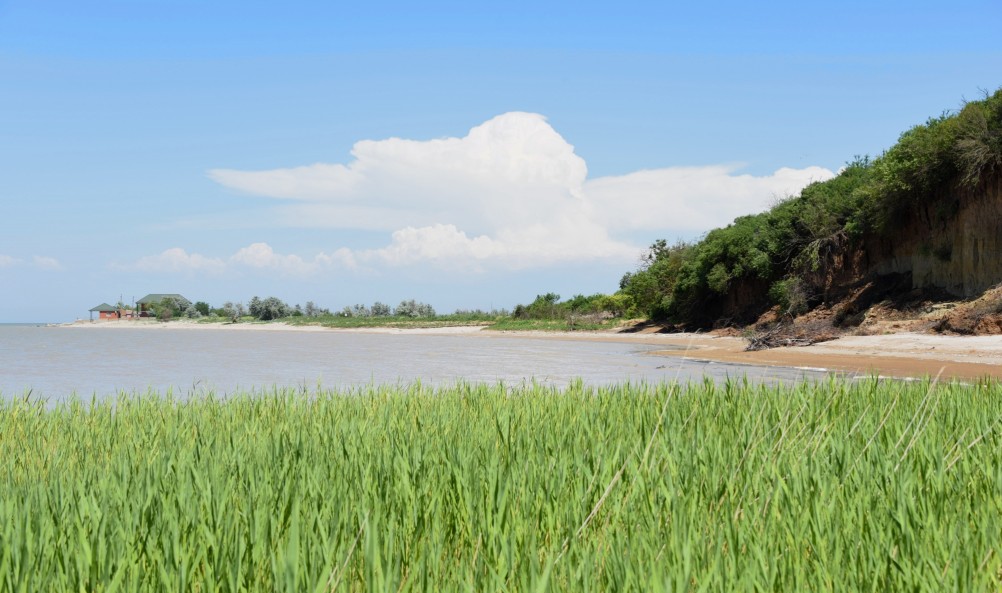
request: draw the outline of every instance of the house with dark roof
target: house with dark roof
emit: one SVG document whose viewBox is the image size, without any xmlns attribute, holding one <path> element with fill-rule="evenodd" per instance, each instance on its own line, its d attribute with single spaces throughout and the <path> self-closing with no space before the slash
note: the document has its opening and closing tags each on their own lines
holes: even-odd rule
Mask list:
<svg viewBox="0 0 1002 593">
<path fill-rule="evenodd" d="M 90 314 L 90 320 L 93 321 L 94 317 L 93 313 L 97 312 L 99 315 L 98 320 L 120 319 L 120 313 L 117 307 L 105 303 L 102 303 L 94 307 L 89 310 Z"/>
<path fill-rule="evenodd" d="M 173 293 L 154 293 L 147 295 L 136 301 L 137 310 L 140 317 L 148 317 L 155 314 L 153 310 L 155 306 L 160 304 L 164 299 L 169 297 L 174 299 L 179 303 L 182 310 L 193 304 L 189 300 L 179 294 Z"/>
</svg>

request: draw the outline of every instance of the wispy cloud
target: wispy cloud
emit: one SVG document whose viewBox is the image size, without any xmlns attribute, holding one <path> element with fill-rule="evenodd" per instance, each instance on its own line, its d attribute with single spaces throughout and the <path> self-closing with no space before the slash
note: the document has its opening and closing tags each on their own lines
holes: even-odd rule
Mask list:
<svg viewBox="0 0 1002 593">
<path fill-rule="evenodd" d="M 8 255 L 0 254 L 0 268 L 9 268 L 24 262 L 19 259 Z"/>
<path fill-rule="evenodd" d="M 34 266 L 40 269 L 56 271 L 64 269 L 59 261 L 52 257 L 35 255 L 33 258 L 33 262 Z"/>
<path fill-rule="evenodd" d="M 243 192 L 285 200 L 278 212 L 283 225 L 381 230 L 391 233 L 387 246 L 374 250 L 342 252 L 342 259 L 399 266 L 424 261 L 450 266 L 494 263 L 514 268 L 544 266 L 567 261 L 634 260 L 638 247 L 615 237 L 635 230 L 662 230 L 675 233 L 694 233 L 727 224 L 735 217 L 763 210 L 776 199 L 797 193 L 808 183 L 833 177 L 833 172 L 820 167 L 784 168 L 765 176 L 742 174 L 739 166 L 670 167 L 588 180 L 586 163 L 542 115 L 512 111 L 473 128 L 466 136 L 422 141 L 395 139 L 356 142 L 349 164 L 321 164 L 265 171 L 211 170 L 208 176 L 223 185 Z M 247 263 L 273 264 L 274 253 L 247 253 Z M 286 260 L 282 267 L 308 267 L 317 262 Z"/>
<path fill-rule="evenodd" d="M 45 256 L 34 255 L 29 262 L 17 257 L 3 254 L 0 254 L 0 268 L 11 268 L 21 266 L 27 266 L 43 270 L 55 271 L 62 270 L 63 266 L 56 258 Z"/>
</svg>

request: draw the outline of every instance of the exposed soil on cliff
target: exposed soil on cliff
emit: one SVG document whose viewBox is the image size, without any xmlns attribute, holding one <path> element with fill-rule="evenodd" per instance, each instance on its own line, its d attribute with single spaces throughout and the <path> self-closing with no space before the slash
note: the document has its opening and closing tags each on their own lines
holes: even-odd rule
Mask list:
<svg viewBox="0 0 1002 593">
<path fill-rule="evenodd" d="M 753 351 L 776 347 L 805 346 L 846 336 L 880 335 L 905 332 L 965 335 L 1002 335 L 1002 284 L 990 289 L 977 298 L 960 301 L 937 289 L 917 289 L 905 292 L 900 290 L 900 278 L 885 278 L 864 283 L 849 292 L 844 299 L 834 304 L 821 306 L 803 315 L 791 318 L 781 316 L 775 307 L 761 316 L 757 322 L 740 333 L 749 339 L 748 350 Z"/>
</svg>

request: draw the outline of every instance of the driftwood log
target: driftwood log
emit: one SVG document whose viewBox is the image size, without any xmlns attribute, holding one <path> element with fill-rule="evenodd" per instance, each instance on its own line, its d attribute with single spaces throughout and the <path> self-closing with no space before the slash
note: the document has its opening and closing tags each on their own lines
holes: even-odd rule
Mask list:
<svg viewBox="0 0 1002 593">
<path fill-rule="evenodd" d="M 822 337 L 819 339 L 791 335 L 789 328 L 781 326 L 749 338 L 749 344 L 744 351 L 756 351 L 779 347 L 808 346 L 821 341 L 825 341 L 831 337 Z"/>
</svg>

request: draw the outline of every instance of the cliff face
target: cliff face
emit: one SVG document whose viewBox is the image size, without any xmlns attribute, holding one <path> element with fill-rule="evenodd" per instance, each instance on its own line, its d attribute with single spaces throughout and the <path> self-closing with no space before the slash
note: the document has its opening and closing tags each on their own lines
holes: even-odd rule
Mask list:
<svg viewBox="0 0 1002 593">
<path fill-rule="evenodd" d="M 957 191 L 937 207 L 918 208 L 896 228 L 890 229 L 884 236 L 874 237 L 866 242 L 865 259 L 869 272 L 879 275 L 911 273 L 913 288 L 939 288 L 959 297 L 973 297 L 1002 282 L 1002 179 L 995 179 L 975 189 Z"/>
<path fill-rule="evenodd" d="M 903 133 L 896 144 L 874 159 L 860 157 L 851 162 L 834 178 L 806 186 L 798 196 L 782 202 L 763 213 L 736 218 L 732 224 L 709 232 L 702 240 L 675 253 L 682 263 L 674 272 L 646 278 L 664 282 L 668 290 L 645 304 L 650 310 L 683 327 L 742 324 L 776 318 L 784 323 L 803 316 L 819 322 L 829 315 L 837 328 L 865 319 L 875 305 L 903 316 L 928 307 L 937 301 L 978 300 L 1002 282 L 1002 89 L 980 101 L 967 102 L 959 112 L 934 118 Z M 1002 316 L 1001 302 L 984 303 L 985 309 Z"/>
</svg>

